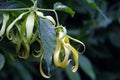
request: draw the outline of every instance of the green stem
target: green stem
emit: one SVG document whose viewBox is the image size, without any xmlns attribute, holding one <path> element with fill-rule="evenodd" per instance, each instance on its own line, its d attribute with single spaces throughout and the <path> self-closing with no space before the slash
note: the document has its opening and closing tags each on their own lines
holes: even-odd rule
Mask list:
<svg viewBox="0 0 120 80">
<path fill-rule="evenodd" d="M 54 9 L 45 9 L 37 8 L 37 10 L 44 11 L 48 11 L 56 13 L 55 14 L 56 19 L 57 23 L 57 26 L 59 26 L 58 14 L 57 13 Z"/>
<path fill-rule="evenodd" d="M 37 7 L 37 0 L 35 0 L 33 7 L 35 10 Z"/>
<path fill-rule="evenodd" d="M 29 10 L 31 8 L 20 8 L 16 9 L 0 9 L 0 11 L 7 11 L 5 12 L 10 11 L 18 11 L 25 10 Z"/>
</svg>

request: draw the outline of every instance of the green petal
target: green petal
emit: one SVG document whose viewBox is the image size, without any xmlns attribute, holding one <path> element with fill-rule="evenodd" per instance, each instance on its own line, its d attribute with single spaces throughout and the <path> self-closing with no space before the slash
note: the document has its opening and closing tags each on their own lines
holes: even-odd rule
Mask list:
<svg viewBox="0 0 120 80">
<path fill-rule="evenodd" d="M 17 55 L 21 58 L 27 59 L 29 57 L 30 49 L 29 44 L 25 42 L 22 42 L 22 44 L 24 48 L 24 52 L 20 55 Z"/>
<path fill-rule="evenodd" d="M 7 38 L 10 40 L 12 40 L 12 36 L 10 36 L 10 31 L 18 20 L 20 20 L 24 15 L 28 13 L 29 12 L 25 12 L 21 14 L 8 26 L 8 27 L 6 31 Z"/>
<path fill-rule="evenodd" d="M 9 18 L 9 14 L 7 13 L 3 13 L 3 22 L 0 32 L 0 37 L 4 34 L 7 22 L 8 22 Z"/>
<path fill-rule="evenodd" d="M 40 44 L 41 48 L 39 51 L 34 51 L 39 54 L 37 54 L 37 55 L 33 53 L 32 55 L 37 58 L 41 56 L 42 56 L 43 52 L 42 44 L 40 40 L 38 39 L 35 40 Z"/>
</svg>

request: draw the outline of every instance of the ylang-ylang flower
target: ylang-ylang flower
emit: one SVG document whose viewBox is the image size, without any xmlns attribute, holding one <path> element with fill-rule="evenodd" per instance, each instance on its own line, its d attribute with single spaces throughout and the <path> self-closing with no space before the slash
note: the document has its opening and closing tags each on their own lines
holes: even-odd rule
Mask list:
<svg viewBox="0 0 120 80">
<path fill-rule="evenodd" d="M 63 68 L 67 67 L 69 64 L 71 60 L 70 58 L 69 60 L 69 58 L 71 54 L 72 53 L 75 64 L 72 68 L 72 72 L 76 72 L 78 68 L 78 64 L 79 66 L 78 62 L 79 63 L 78 61 L 79 55 L 77 50 L 72 46 L 71 45 L 69 40 L 71 39 L 72 40 L 81 44 L 82 46 L 83 44 L 84 49 L 82 53 L 85 51 L 85 45 L 80 41 L 71 37 L 68 35 L 67 36 L 67 32 L 65 28 L 66 27 L 60 26 L 59 25 L 56 29 L 57 34 L 57 38 L 56 39 L 57 43 L 56 48 L 54 54 L 54 62 L 55 66 L 57 66 Z"/>
</svg>

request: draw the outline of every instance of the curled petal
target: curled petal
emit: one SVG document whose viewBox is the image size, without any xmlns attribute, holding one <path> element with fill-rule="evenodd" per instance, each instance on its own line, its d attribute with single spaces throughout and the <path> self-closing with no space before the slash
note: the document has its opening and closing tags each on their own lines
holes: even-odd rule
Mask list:
<svg viewBox="0 0 120 80">
<path fill-rule="evenodd" d="M 25 50 L 24 51 L 22 54 L 23 55 L 17 55 L 21 58 L 27 59 L 29 56 L 30 48 L 28 43 L 24 42 L 22 43 Z"/>
<path fill-rule="evenodd" d="M 86 48 L 84 43 L 78 40 L 67 35 L 70 39 L 81 44 L 83 47 L 83 51 L 80 53 L 84 53 Z"/>
<path fill-rule="evenodd" d="M 54 62 L 55 66 L 62 67 L 63 68 L 67 67 L 71 60 L 69 60 L 70 50 L 66 47 L 63 45 L 64 51 L 64 55 L 65 53 L 63 61 L 61 61 L 60 56 L 61 47 L 62 45 L 60 40 L 58 38 L 57 43 L 57 44 L 54 54 Z"/>
<path fill-rule="evenodd" d="M 40 58 L 40 72 L 43 77 L 48 79 L 49 77 L 50 79 L 50 75 L 46 75 L 43 71 L 42 66 L 43 54 Z"/>
<path fill-rule="evenodd" d="M 70 52 L 70 51 L 67 47 L 63 46 L 64 47 L 65 55 L 64 59 L 61 63 L 60 67 L 64 68 L 67 67 L 71 60 L 69 60 Z"/>
<path fill-rule="evenodd" d="M 30 40 L 32 36 L 34 25 L 35 17 L 34 12 L 30 12 L 30 13 L 27 18 L 26 23 L 26 28 L 27 40 Z"/>
<path fill-rule="evenodd" d="M 79 58 L 78 51 L 76 49 L 69 44 L 69 38 L 66 36 L 64 41 L 63 42 L 64 46 L 68 48 L 68 49 L 72 51 L 73 57 L 75 61 L 75 66 L 72 67 L 72 72 L 76 72 L 78 68 L 78 56 Z"/>
<path fill-rule="evenodd" d="M 77 50 L 73 48 L 70 44 L 67 44 L 66 47 L 67 47 L 72 51 L 74 60 L 75 62 L 75 66 L 72 67 L 72 72 L 76 72 L 78 68 L 78 63 L 79 65 L 78 60 L 78 56 L 79 58 L 78 51 Z"/>
<path fill-rule="evenodd" d="M 42 46 L 41 49 L 38 51 L 34 51 L 38 53 L 36 56 L 36 54 L 32 54 L 33 56 L 37 58 L 41 56 L 42 56 L 43 50 Z M 41 47 L 42 45 L 42 44 L 40 40 L 38 39 L 36 39 L 36 42 L 37 40 L 40 45 Z"/>
<path fill-rule="evenodd" d="M 29 12 L 25 12 L 21 14 L 8 26 L 8 27 L 6 31 L 7 38 L 10 40 L 12 40 L 12 37 L 10 37 L 9 33 L 10 35 L 10 31 L 17 21 L 21 19 L 24 15 L 28 13 Z"/>
<path fill-rule="evenodd" d="M 9 19 L 9 14 L 8 13 L 4 13 L 3 16 L 3 22 L 0 32 L 0 37 L 4 34 L 7 22 Z"/>
<path fill-rule="evenodd" d="M 38 36 L 38 32 L 36 30 L 36 32 L 31 35 L 33 35 L 31 39 L 30 44 L 31 44 L 36 41 L 36 40 Z"/>
<path fill-rule="evenodd" d="M 54 19 L 52 18 L 54 17 L 49 16 L 45 16 L 46 19 L 50 20 L 53 24 L 55 27 L 56 23 Z"/>
</svg>

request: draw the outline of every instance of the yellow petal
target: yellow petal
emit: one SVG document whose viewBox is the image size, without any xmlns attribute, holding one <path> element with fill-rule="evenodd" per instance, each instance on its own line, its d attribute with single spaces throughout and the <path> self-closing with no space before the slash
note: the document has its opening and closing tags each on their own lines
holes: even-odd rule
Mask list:
<svg viewBox="0 0 120 80">
<path fill-rule="evenodd" d="M 66 47 L 70 49 L 72 52 L 75 63 L 75 66 L 72 67 L 72 72 L 76 72 L 78 68 L 78 63 L 79 65 L 78 60 L 78 56 L 79 58 L 78 51 L 77 50 L 73 48 L 70 44 L 67 44 Z"/>
<path fill-rule="evenodd" d="M 71 60 L 69 60 L 70 50 L 68 49 L 64 46 L 63 45 L 64 50 L 64 54 L 65 54 L 63 61 L 61 61 L 60 56 L 61 47 L 62 45 L 60 40 L 57 40 L 57 44 L 54 54 L 54 62 L 55 66 L 57 66 L 63 68 L 67 67 Z"/>
<path fill-rule="evenodd" d="M 54 62 L 55 66 L 60 66 L 61 62 L 60 64 L 60 59 L 59 59 L 61 47 L 61 43 L 58 39 L 57 42 L 56 48 L 54 54 Z"/>
<path fill-rule="evenodd" d="M 78 40 L 67 35 L 67 37 L 68 37 L 72 40 L 76 42 L 77 42 L 83 46 L 83 51 L 80 53 L 84 53 L 86 48 L 84 43 Z"/>
<path fill-rule="evenodd" d="M 50 79 L 50 75 L 46 75 L 43 71 L 42 66 L 43 54 L 40 59 L 40 72 L 43 77 L 48 79 L 49 77 Z"/>
<path fill-rule="evenodd" d="M 64 48 L 64 55 L 65 53 L 64 59 L 61 63 L 60 67 L 65 68 L 67 67 L 71 60 L 69 59 L 70 53 L 70 51 L 67 47 L 63 46 Z"/>
</svg>

